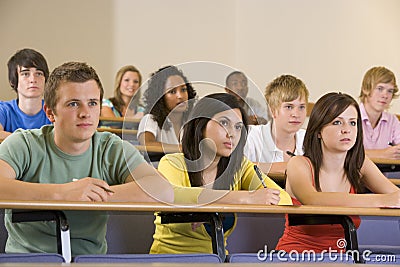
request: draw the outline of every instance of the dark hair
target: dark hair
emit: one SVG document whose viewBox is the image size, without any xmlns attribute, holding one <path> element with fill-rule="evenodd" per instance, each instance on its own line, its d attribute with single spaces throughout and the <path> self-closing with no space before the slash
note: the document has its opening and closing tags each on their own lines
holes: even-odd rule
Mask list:
<svg viewBox="0 0 400 267">
<path fill-rule="evenodd" d="M 90 66 L 85 63 L 77 62 L 67 62 L 58 67 L 54 69 L 50 75 L 48 80 L 46 83 L 44 93 L 44 100 L 47 106 L 51 109 L 56 113 L 55 109 L 58 99 L 58 95 L 57 93 L 61 84 L 67 82 L 83 83 L 90 80 L 95 80 L 100 90 L 100 106 L 103 97 L 104 91 L 100 80 L 95 70 Z"/>
<path fill-rule="evenodd" d="M 238 75 L 243 75 L 245 78 L 247 82 L 247 78 L 246 76 L 243 72 L 239 71 L 235 71 L 231 72 L 226 78 L 225 83 L 226 88 L 228 86 L 229 80 L 233 77 L 231 76 Z"/>
<path fill-rule="evenodd" d="M 241 167 L 244 156 L 244 148 L 246 140 L 248 123 L 247 118 L 247 114 L 238 101 L 235 96 L 225 93 L 216 93 L 205 96 L 197 102 L 189 116 L 188 121 L 184 126 L 184 131 L 182 139 L 182 148 L 186 163 L 191 184 L 195 188 L 203 185 L 202 171 L 204 168 L 199 160 L 201 156 L 200 144 L 204 137 L 206 125 L 216 114 L 227 110 L 236 109 L 240 109 L 244 126 L 242 129 L 241 137 L 237 146 L 229 157 L 221 157 L 217 167 L 217 177 L 212 188 L 217 189 L 229 189 L 235 183 L 234 176 Z"/>
<path fill-rule="evenodd" d="M 145 109 L 145 113 L 149 113 L 153 115 L 153 119 L 157 122 L 159 128 L 162 129 L 169 130 L 171 126 L 169 123 L 164 123 L 169 113 L 164 99 L 165 89 L 165 85 L 168 78 L 176 75 L 181 77 L 184 81 L 187 88 L 188 94 L 188 100 L 195 98 L 196 92 L 186 77 L 181 70 L 174 66 L 167 66 L 162 68 L 161 68 L 152 74 L 150 79 L 148 83 L 148 87 L 144 94 Z M 193 101 L 188 101 L 188 110 L 187 115 L 193 106 Z"/>
<path fill-rule="evenodd" d="M 313 108 L 310 116 L 303 143 L 304 151 L 304 155 L 310 159 L 314 167 L 314 178 L 317 191 L 321 191 L 319 176 L 320 170 L 322 163 L 322 151 L 321 140 L 319 135 L 324 127 L 330 123 L 350 106 L 354 106 L 357 111 L 357 135 L 355 144 L 347 153 L 345 160 L 344 167 L 345 173 L 351 185 L 359 192 L 362 190 L 362 179 L 360 170 L 364 161 L 365 157 L 363 142 L 363 135 L 361 115 L 358 103 L 349 95 L 341 93 L 327 93 L 316 102 Z"/>
<path fill-rule="evenodd" d="M 33 67 L 43 72 L 46 82 L 49 76 L 49 69 L 46 60 L 42 54 L 32 49 L 26 48 L 18 51 L 10 58 L 7 64 L 8 68 L 9 83 L 13 89 L 17 92 L 18 84 L 18 66 L 22 67 L 31 68 Z"/>
</svg>

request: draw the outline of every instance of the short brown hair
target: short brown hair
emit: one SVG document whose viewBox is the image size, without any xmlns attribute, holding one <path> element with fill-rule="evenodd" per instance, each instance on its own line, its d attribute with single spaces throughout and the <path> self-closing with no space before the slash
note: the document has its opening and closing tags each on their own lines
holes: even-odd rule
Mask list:
<svg viewBox="0 0 400 267">
<path fill-rule="evenodd" d="M 58 96 L 57 92 L 59 88 L 62 83 L 71 82 L 82 83 L 91 80 L 95 80 L 100 90 L 100 102 L 101 104 L 104 92 L 103 87 L 99 78 L 95 70 L 90 66 L 85 63 L 79 62 L 67 62 L 58 67 L 53 70 L 48 79 L 45 86 L 44 95 L 44 100 L 47 106 L 55 112 L 55 107 L 58 101 Z"/>
<path fill-rule="evenodd" d="M 377 66 L 379 67 L 374 67 L 368 70 L 365 74 L 363 79 L 360 93 L 359 97 L 362 103 L 364 103 L 366 98 L 370 95 L 372 90 L 380 83 L 392 83 L 394 86 L 393 98 L 397 98 L 398 96 L 398 89 L 395 76 L 393 72 L 386 68 L 381 66 Z"/>
</svg>

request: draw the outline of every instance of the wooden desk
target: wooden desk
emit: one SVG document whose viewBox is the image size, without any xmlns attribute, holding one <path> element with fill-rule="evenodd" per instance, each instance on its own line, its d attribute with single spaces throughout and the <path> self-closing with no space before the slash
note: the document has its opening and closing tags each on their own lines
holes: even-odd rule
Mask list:
<svg viewBox="0 0 400 267">
<path fill-rule="evenodd" d="M 114 133 L 120 135 L 124 134 L 125 135 L 135 135 L 137 134 L 137 130 L 127 129 L 111 128 L 107 128 L 103 127 L 105 128 L 97 128 L 97 131 L 102 132 L 109 132 Z"/>
<path fill-rule="evenodd" d="M 140 152 L 157 153 L 164 154 L 162 155 L 169 153 L 177 153 L 181 152 L 178 147 L 178 145 L 177 144 L 177 148 L 166 148 L 158 146 L 151 146 L 139 145 L 135 145 L 135 146 Z"/>
<path fill-rule="evenodd" d="M 19 209 L 42 210 L 74 210 L 97 211 L 152 212 L 159 212 L 176 214 L 177 213 L 188 213 L 187 219 L 191 217 L 190 213 L 200 214 L 203 213 L 209 213 L 213 216 L 219 218 L 219 213 L 245 213 L 268 214 L 283 214 L 336 215 L 340 216 L 345 215 L 376 216 L 400 216 L 400 209 L 390 208 L 361 208 L 347 207 L 307 205 L 299 206 L 251 205 L 215 204 L 198 206 L 192 205 L 171 205 L 159 203 L 108 202 L 88 202 L 40 201 L 14 201 L 0 200 L 0 208 L 5 209 Z M 212 237 L 213 247 L 216 245 L 218 253 L 223 262 L 225 258 L 225 252 L 223 230 L 222 228 L 213 230 L 219 234 Z M 222 223 L 220 219 L 218 223 Z"/>
<path fill-rule="evenodd" d="M 241 213 L 274 214 L 315 214 L 338 215 L 382 216 L 400 216 L 400 208 L 364 208 L 352 207 L 326 206 L 313 205 L 291 206 L 261 205 L 244 205 L 224 204 L 190 205 L 172 205 L 160 203 L 112 202 L 89 202 L 41 201 L 28 201 L 6 200 L 0 200 L 0 209 L 21 209 L 44 210 L 70 210 L 103 211 L 145 212 L 206 212 Z"/>
<path fill-rule="evenodd" d="M 382 172 L 399 172 L 400 170 L 400 160 L 391 159 L 379 158 L 370 158 L 377 166 Z"/>
<path fill-rule="evenodd" d="M 101 121 L 118 122 L 125 122 L 140 123 L 140 119 L 125 117 L 104 117 L 100 116 L 99 119 Z"/>
</svg>

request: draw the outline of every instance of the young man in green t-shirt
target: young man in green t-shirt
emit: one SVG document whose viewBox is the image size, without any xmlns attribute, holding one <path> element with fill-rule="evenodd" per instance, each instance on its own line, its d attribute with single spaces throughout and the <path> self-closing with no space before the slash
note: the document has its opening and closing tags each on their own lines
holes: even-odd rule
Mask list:
<svg viewBox="0 0 400 267">
<path fill-rule="evenodd" d="M 101 83 L 94 69 L 84 63 L 70 62 L 58 67 L 51 73 L 45 87 L 44 97 L 45 101 L 44 108 L 46 114 L 53 125 L 44 126 L 40 129 L 28 130 L 18 130 L 6 139 L 0 146 L 0 198 L 11 200 L 34 200 L 93 201 L 102 201 L 173 202 L 173 191 L 170 185 L 155 169 L 145 162 L 142 156 L 132 145 L 109 133 L 101 133 L 96 131 L 98 125 L 103 92 Z M 74 211 L 65 211 L 70 226 L 72 255 L 106 253 L 107 247 L 105 236 L 106 230 L 107 216 L 100 212 Z M 5 222 L 9 235 L 6 246 L 6 252 L 56 252 L 55 223 L 38 222 L 12 224 L 10 212 L 6 212 Z"/>
</svg>

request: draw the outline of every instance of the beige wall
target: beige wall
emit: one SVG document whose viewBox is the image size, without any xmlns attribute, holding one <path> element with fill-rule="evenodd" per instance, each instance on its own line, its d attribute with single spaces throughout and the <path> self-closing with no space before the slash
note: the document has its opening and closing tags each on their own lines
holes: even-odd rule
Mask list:
<svg viewBox="0 0 400 267">
<path fill-rule="evenodd" d="M 224 76 L 233 68 L 243 69 L 262 91 L 270 80 L 283 73 L 291 73 L 303 79 L 311 91 L 311 101 L 315 101 L 327 91 L 343 91 L 357 97 L 362 77 L 365 71 L 372 66 L 383 65 L 394 71 L 398 79 L 400 75 L 400 32 L 397 27 L 400 23 L 400 0 L 219 0 L 188 1 L 182 0 L 71 0 L 67 1 L 55 0 L 0 0 L 0 99 L 7 100 L 15 97 L 8 84 L 6 62 L 15 51 L 24 47 L 31 47 L 43 53 L 47 59 L 51 69 L 66 61 L 74 60 L 85 61 L 95 67 L 103 82 L 107 96 L 111 96 L 114 76 L 119 67 L 131 63 L 140 69 L 144 78 L 160 67 L 169 64 L 182 64 L 190 79 L 223 83 Z M 217 88 L 213 86 L 199 84 L 195 86 L 201 96 Z M 206 71 L 206 77 L 197 78 L 190 71 L 199 69 Z M 400 113 L 400 100 L 395 100 L 391 112 Z M 260 93 L 252 87 L 250 94 L 260 99 Z M 193 61 L 208 61 L 193 69 Z M 212 66 L 211 62 L 219 63 Z"/>
</svg>

